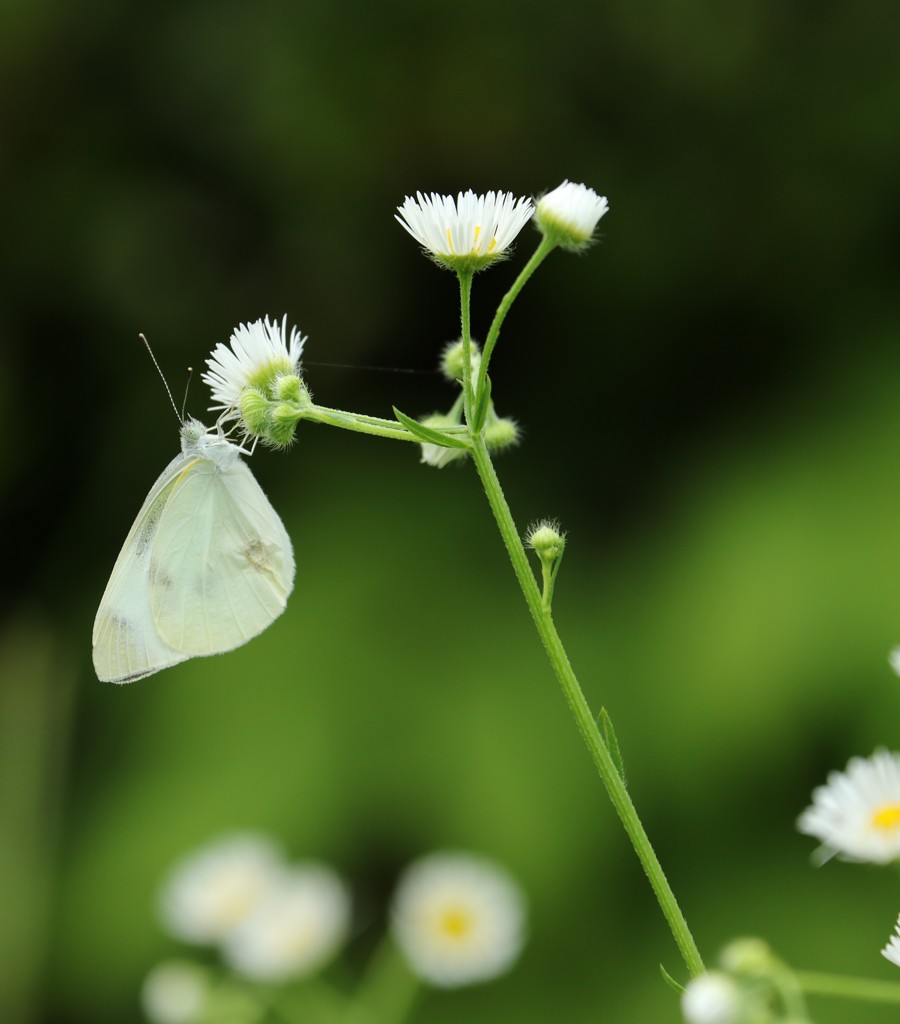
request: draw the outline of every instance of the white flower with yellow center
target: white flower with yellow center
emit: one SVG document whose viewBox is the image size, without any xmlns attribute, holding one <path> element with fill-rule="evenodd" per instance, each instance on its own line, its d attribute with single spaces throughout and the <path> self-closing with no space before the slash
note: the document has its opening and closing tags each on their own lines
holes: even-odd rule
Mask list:
<svg viewBox="0 0 900 1024">
<path fill-rule="evenodd" d="M 228 935 L 223 944 L 224 958 L 234 970 L 246 977 L 259 980 L 281 980 L 310 974 L 321 968 L 333 955 L 346 937 L 350 920 L 350 900 L 343 882 L 330 868 L 313 862 L 293 866 L 285 878 L 238 928 Z"/>
<path fill-rule="evenodd" d="M 288 336 L 286 315 L 280 326 L 267 318 L 241 325 L 233 331 L 229 344 L 218 343 L 206 362 L 209 369 L 202 374 L 202 379 L 210 387 L 215 404 L 210 406 L 210 410 L 222 410 L 224 418 L 235 418 L 242 393 L 249 387 L 259 389 L 267 398 L 272 396 L 274 385 L 278 378 L 286 376 L 299 376 L 300 359 L 306 338 L 294 326 Z"/>
<path fill-rule="evenodd" d="M 164 884 L 159 901 L 160 916 L 167 929 L 176 937 L 193 943 L 212 943 L 220 941 L 236 928 L 279 883 L 286 869 L 278 848 L 266 838 L 250 834 L 240 834 L 221 839 L 193 853 L 176 866 Z"/>
<path fill-rule="evenodd" d="M 883 956 L 895 965 L 900 966 L 900 917 L 895 927 L 894 933 L 890 938 L 887 944 L 881 951 Z"/>
<path fill-rule="evenodd" d="M 145 980 L 141 990 L 141 1003 L 145 1015 L 152 1024 L 199 1024 L 204 1018 L 209 1001 L 210 981 L 208 974 L 204 969 L 190 962 L 173 960 L 160 964 L 152 970 Z"/>
<path fill-rule="evenodd" d="M 392 930 L 413 971 L 424 980 L 436 986 L 455 987 L 488 980 L 507 971 L 519 955 L 525 936 L 525 901 L 520 889 L 503 869 L 490 861 L 466 854 L 445 853 L 432 855 L 413 864 L 404 874 L 397 889 L 392 910 Z"/>
<path fill-rule="evenodd" d="M 813 793 L 813 803 L 798 819 L 797 827 L 802 832 L 818 838 L 830 854 L 840 854 L 849 859 L 883 864 L 900 859 L 900 755 L 877 749 L 870 758 L 852 758 L 844 772 L 831 772 L 825 785 L 816 788 Z"/>
<path fill-rule="evenodd" d="M 583 184 L 577 184 L 567 181 L 538 199 L 536 206 L 535 221 L 542 233 L 563 248 L 578 250 L 584 248 L 591 242 L 596 225 L 609 209 L 607 198 L 599 195 L 592 189 Z"/>
<path fill-rule="evenodd" d="M 479 196 L 470 190 L 455 198 L 434 193 L 427 196 L 417 192 L 415 198 L 407 196 L 395 217 L 404 229 L 417 240 L 436 262 L 454 271 L 478 271 L 504 256 L 510 245 L 534 212 L 532 201 L 526 197 L 516 199 L 511 192 L 490 192 Z"/>
</svg>

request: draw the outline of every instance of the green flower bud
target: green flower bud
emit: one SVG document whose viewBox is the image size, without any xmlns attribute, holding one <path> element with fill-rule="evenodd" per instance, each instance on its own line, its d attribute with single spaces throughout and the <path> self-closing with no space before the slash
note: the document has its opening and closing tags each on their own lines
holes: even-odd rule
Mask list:
<svg viewBox="0 0 900 1024">
<path fill-rule="evenodd" d="M 248 434 L 255 437 L 261 437 L 265 435 L 269 425 L 269 401 L 264 394 L 254 387 L 246 387 L 240 394 L 238 405 L 242 424 Z"/>
<path fill-rule="evenodd" d="M 543 520 L 529 528 L 525 538 L 526 545 L 534 550 L 542 561 L 555 561 L 561 554 L 565 545 L 565 535 L 561 532 L 559 523 L 552 520 Z"/>
<path fill-rule="evenodd" d="M 483 433 L 484 439 L 488 448 L 494 450 L 501 450 L 517 443 L 519 438 L 519 431 L 518 426 L 512 418 L 496 418 L 486 424 Z"/>
<path fill-rule="evenodd" d="M 464 376 L 464 345 L 462 339 L 446 344 L 442 352 L 439 368 L 444 377 L 451 382 L 462 381 Z M 480 363 L 480 349 L 477 342 L 470 340 L 471 360 L 471 370 L 473 377 L 478 371 Z"/>
<path fill-rule="evenodd" d="M 769 976 L 779 965 L 767 943 L 758 938 L 743 938 L 732 941 L 724 948 L 719 958 L 720 964 L 724 969 L 734 974 L 751 978 L 759 978 Z"/>
</svg>

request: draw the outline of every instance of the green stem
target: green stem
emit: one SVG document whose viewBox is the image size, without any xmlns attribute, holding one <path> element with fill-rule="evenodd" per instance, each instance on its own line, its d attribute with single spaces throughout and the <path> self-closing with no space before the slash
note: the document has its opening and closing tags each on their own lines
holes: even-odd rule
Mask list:
<svg viewBox="0 0 900 1024">
<path fill-rule="evenodd" d="M 550 661 L 581 733 L 617 813 L 645 871 L 686 965 L 693 977 L 704 970 L 701 956 L 623 781 L 602 738 L 555 627 L 550 609 L 544 606 L 540 591 L 483 438 L 476 435 L 473 439 L 472 456 L 527 604 Z"/>
<path fill-rule="evenodd" d="M 808 995 L 825 996 L 872 1002 L 900 1004 L 900 983 L 882 981 L 812 972 L 795 972 L 794 976 L 801 989 Z"/>
<path fill-rule="evenodd" d="M 345 1024 L 402 1024 L 408 1017 L 421 990 L 420 982 L 407 967 L 390 937 L 386 937 L 374 953 L 360 986 L 356 1000 L 345 1018 Z"/>
<path fill-rule="evenodd" d="M 461 335 L 463 346 L 463 387 L 465 418 L 470 425 L 473 421 L 474 395 L 472 377 L 471 357 L 472 351 L 470 316 L 470 304 L 473 273 L 460 271 L 458 275 L 460 290 Z"/>
<path fill-rule="evenodd" d="M 531 257 L 499 304 L 485 342 L 476 384 L 474 388 L 474 395 L 480 394 L 484 384 L 492 352 L 497 342 L 501 326 L 510 307 L 527 281 L 545 258 L 555 247 L 555 243 L 544 236 Z"/>
<path fill-rule="evenodd" d="M 315 405 L 303 406 L 301 420 L 329 425 L 361 433 L 417 443 L 421 443 L 420 439 L 408 431 L 395 421 L 363 416 L 357 414 Z"/>
</svg>

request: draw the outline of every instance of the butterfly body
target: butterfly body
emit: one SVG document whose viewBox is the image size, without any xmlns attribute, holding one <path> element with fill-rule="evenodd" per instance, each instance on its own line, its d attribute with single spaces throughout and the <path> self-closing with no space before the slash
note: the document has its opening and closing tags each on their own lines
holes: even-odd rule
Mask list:
<svg viewBox="0 0 900 1024">
<path fill-rule="evenodd" d="M 93 660 L 100 681 L 128 683 L 192 657 L 225 652 L 243 644 L 264 630 L 283 610 L 293 585 L 295 566 L 290 540 L 280 519 L 240 455 L 242 450 L 216 431 L 207 430 L 198 420 L 187 420 L 181 430 L 182 451 L 161 474 L 148 495 L 126 539 L 100 603 L 93 629 Z"/>
</svg>

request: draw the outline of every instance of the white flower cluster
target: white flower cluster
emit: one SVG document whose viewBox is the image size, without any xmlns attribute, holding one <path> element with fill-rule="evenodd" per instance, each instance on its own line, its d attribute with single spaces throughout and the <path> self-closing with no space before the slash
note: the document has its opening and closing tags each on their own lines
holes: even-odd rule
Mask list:
<svg viewBox="0 0 900 1024">
<path fill-rule="evenodd" d="M 349 930 L 350 902 L 346 886 L 330 868 L 313 862 L 289 863 L 279 848 L 265 836 L 249 833 L 226 836 L 190 854 L 173 868 L 160 891 L 159 913 L 165 929 L 184 942 L 216 946 L 236 979 L 277 984 L 310 975 L 322 969 L 340 948 Z M 391 937 L 403 953 L 411 974 L 426 984 L 450 988 L 486 981 L 507 971 L 518 957 L 525 939 L 525 902 L 519 887 L 497 863 L 470 854 L 441 852 L 414 862 L 399 879 L 392 906 Z M 230 1005 L 248 995 L 233 987 L 224 989 L 208 968 L 181 959 L 160 963 L 146 978 L 141 995 L 144 1012 L 152 1024 L 197 1024 L 216 1019 L 226 995 Z"/>
<path fill-rule="evenodd" d="M 170 933 L 186 942 L 218 945 L 226 963 L 239 975 L 255 979 L 280 980 L 302 976 L 317 971 L 333 956 L 346 936 L 350 919 L 350 899 L 344 884 L 332 869 L 315 862 L 289 863 L 270 839 L 252 834 L 239 834 L 223 838 L 193 853 L 174 868 L 162 889 L 159 908 L 162 922 Z"/>
</svg>

